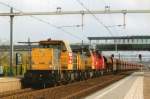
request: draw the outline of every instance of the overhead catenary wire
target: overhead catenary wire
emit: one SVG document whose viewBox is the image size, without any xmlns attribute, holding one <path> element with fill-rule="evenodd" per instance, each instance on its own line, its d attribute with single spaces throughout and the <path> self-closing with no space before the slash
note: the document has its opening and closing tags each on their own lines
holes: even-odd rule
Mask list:
<svg viewBox="0 0 150 99">
<path fill-rule="evenodd" d="M 120 30 L 123 32 L 124 32 L 125 35 L 123 36 L 129 36 L 125 28 Z M 110 5 L 108 1 L 102 0 L 104 1 L 104 5 L 108 5 L 109 4 Z M 113 25 L 114 23 L 113 18 L 112 18 L 112 14 L 109 14 L 111 19 L 112 19 Z M 119 31 L 117 30 L 115 26 L 116 33 L 117 32 Z M 125 24 L 121 25 L 124 26 L 124 25 Z M 118 25 L 118 27 L 119 27 L 119 26 Z M 122 34 L 123 34 L 123 33 L 122 32 Z"/>
<path fill-rule="evenodd" d="M 106 29 L 111 36 L 113 36 L 113 35 L 111 31 L 103 22 L 99 20 L 99 18 L 88 9 L 80 0 L 76 0 L 81 6 L 91 14 L 96 21 Z"/>
<path fill-rule="evenodd" d="M 10 5 L 3 2 L 0 2 L 0 4 L 10 8 L 12 8 L 12 6 L 10 6 Z M 15 7 L 14 9 L 16 10 Z"/>
<path fill-rule="evenodd" d="M 59 27 L 49 22 L 35 16 L 31 15 L 30 16 L 30 17 L 35 19 L 41 22 L 49 25 L 57 29 L 62 31 L 67 34 L 79 40 L 82 40 L 82 38 L 67 31 L 66 30 Z M 24 12 L 12 6 L 10 6 L 10 5 L 3 2 L 0 2 L 0 4 L 10 8 L 12 8 L 17 11 L 22 12 Z"/>
<path fill-rule="evenodd" d="M 116 26 L 120 27 L 118 26 L 120 25 L 116 25 L 115 24 L 112 17 L 111 14 L 112 13 L 108 14 L 112 23 L 113 24 L 115 25 L 110 26 L 106 26 L 109 28 L 112 28 L 117 34 L 118 32 L 116 28 Z M 104 0 L 103 0 L 104 4 L 105 10 L 110 10 L 110 6 L 109 2 L 107 2 Z M 108 9 L 105 8 L 108 7 Z M 114 26 L 114 30 L 113 28 Z"/>
<path fill-rule="evenodd" d="M 79 37 L 69 32 L 62 28 L 50 23 L 51 22 L 46 21 L 34 16 L 29 16 L 39 21 L 49 25 L 55 28 L 64 32 L 65 33 L 69 34 L 69 35 L 78 39 L 81 40 L 81 37 Z"/>
<path fill-rule="evenodd" d="M 108 1 L 104 0 L 103 0 L 104 4 L 104 6 L 108 6 L 109 4 L 109 10 L 110 8 L 110 3 Z M 126 34 L 126 35 L 123 36 L 128 36 L 128 32 L 127 34 L 126 29 L 122 29 L 124 30 L 120 30 Z M 109 15 L 112 22 L 114 25 L 114 21 L 112 17 L 112 16 L 111 12 Z M 114 27 L 116 32 L 119 33 L 119 32 L 116 27 Z M 125 24 L 121 25 L 115 25 L 119 27 L 124 25 Z M 122 34 L 123 34 L 123 33 L 122 32 Z"/>
<path fill-rule="evenodd" d="M 118 30 L 117 31 L 117 27 L 122 27 L 124 25 L 115 25 L 115 23 L 113 19 L 111 14 L 109 14 L 110 19 L 112 23 L 113 25 L 114 23 L 114 27 L 111 28 L 119 35 L 117 36 L 121 35 L 120 34 Z M 114 28 L 115 29 L 113 29 L 113 28 Z"/>
</svg>

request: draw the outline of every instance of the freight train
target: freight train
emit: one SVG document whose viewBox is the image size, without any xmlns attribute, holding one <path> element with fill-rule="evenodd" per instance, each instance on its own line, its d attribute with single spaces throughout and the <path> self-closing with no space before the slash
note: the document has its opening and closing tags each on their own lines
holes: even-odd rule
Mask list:
<svg viewBox="0 0 150 99">
<path fill-rule="evenodd" d="M 25 86 L 36 87 L 40 87 L 40 85 L 43 89 L 45 87 L 49 87 L 50 85 L 54 85 L 62 83 L 67 83 L 77 81 L 84 80 L 100 76 L 105 74 L 112 73 L 116 73 L 121 71 L 138 69 L 138 68 L 143 65 L 139 64 L 131 63 L 117 59 L 112 56 L 108 57 L 102 55 L 100 51 L 96 50 L 86 49 L 72 49 L 68 43 L 64 41 L 60 40 L 52 40 L 51 39 L 47 40 L 38 42 L 39 46 L 38 48 L 32 48 L 31 51 L 31 62 L 32 62 L 31 67 L 24 75 L 24 79 L 23 77 L 22 81 Z"/>
</svg>

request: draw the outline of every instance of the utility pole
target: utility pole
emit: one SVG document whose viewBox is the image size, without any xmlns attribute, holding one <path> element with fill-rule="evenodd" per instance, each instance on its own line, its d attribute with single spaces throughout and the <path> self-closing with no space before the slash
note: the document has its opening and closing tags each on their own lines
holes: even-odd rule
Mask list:
<svg viewBox="0 0 150 99">
<path fill-rule="evenodd" d="M 14 15 L 10 15 L 10 76 L 14 75 L 13 74 L 12 70 L 13 66 L 13 21 Z M 10 11 L 11 14 L 13 14 L 13 8 L 11 8 Z"/>
<path fill-rule="evenodd" d="M 126 13 L 123 13 L 123 24 L 125 30 L 126 28 Z"/>
<path fill-rule="evenodd" d="M 82 31 L 83 31 L 84 21 L 84 12 L 80 15 L 82 15 L 81 22 Z"/>
</svg>

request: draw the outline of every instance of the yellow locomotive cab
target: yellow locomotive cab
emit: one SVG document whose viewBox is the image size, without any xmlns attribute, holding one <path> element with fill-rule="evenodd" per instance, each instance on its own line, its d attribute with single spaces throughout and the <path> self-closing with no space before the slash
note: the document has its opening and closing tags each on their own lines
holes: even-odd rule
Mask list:
<svg viewBox="0 0 150 99">
<path fill-rule="evenodd" d="M 41 47 L 39 48 L 33 48 L 32 51 L 32 70 L 70 70 L 74 69 L 72 67 L 72 54 L 69 44 L 67 42 L 55 40 L 50 40 L 48 41 L 41 41 L 40 44 Z"/>
<path fill-rule="evenodd" d="M 53 49 L 45 48 L 47 49 L 43 48 L 33 48 L 32 51 L 32 70 L 44 70 L 51 69 L 49 70 L 53 69 L 53 66 L 51 65 L 54 65 L 53 60 Z"/>
</svg>

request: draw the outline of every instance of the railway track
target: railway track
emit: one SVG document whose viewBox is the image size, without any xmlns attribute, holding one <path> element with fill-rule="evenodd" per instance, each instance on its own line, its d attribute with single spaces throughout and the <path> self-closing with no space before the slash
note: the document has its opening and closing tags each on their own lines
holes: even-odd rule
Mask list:
<svg viewBox="0 0 150 99">
<path fill-rule="evenodd" d="M 116 75 L 114 75 L 112 74 L 99 77 L 99 78 L 90 79 L 85 81 L 82 81 L 65 85 L 63 85 L 55 87 L 38 90 L 28 89 L 21 90 L 17 92 L 9 93 L 5 93 L 5 95 L 0 95 L 0 99 L 77 99 L 82 98 L 90 94 L 107 86 L 127 76 L 133 72 L 134 71 L 130 71 L 126 72 L 120 73 Z"/>
</svg>

